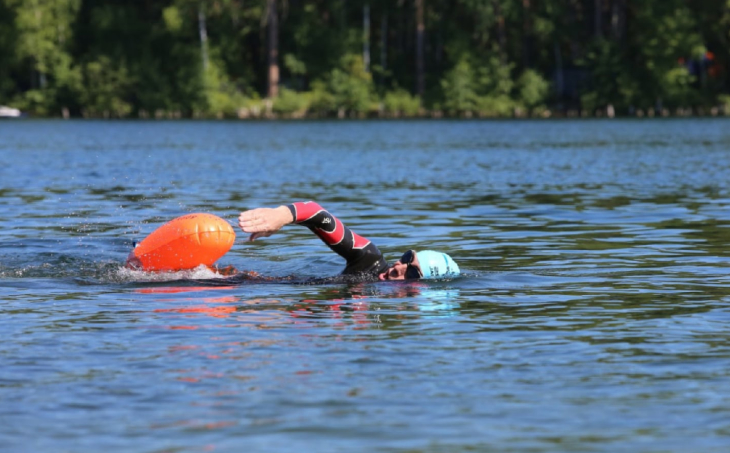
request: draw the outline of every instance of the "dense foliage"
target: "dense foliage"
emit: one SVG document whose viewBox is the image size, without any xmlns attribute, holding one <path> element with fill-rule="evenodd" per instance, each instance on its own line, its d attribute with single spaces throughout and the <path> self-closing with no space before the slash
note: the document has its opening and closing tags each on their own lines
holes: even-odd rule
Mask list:
<svg viewBox="0 0 730 453">
<path fill-rule="evenodd" d="M 466 116 L 512 116 L 562 114 L 663 114 L 679 112 L 714 113 L 726 111 L 730 53 L 730 0 L 133 0 L 0 0 L 0 102 L 40 116 L 130 117 L 389 116 L 441 115 Z"/>
</svg>

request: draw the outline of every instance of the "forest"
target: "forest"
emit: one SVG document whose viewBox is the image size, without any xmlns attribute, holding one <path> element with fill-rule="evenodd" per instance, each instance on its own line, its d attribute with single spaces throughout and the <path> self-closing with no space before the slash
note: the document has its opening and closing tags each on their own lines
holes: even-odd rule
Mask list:
<svg viewBox="0 0 730 453">
<path fill-rule="evenodd" d="M 322 118 L 635 116 L 715 115 L 730 114 L 728 87 L 730 52 L 730 0 L 0 0 L 0 105 L 11 106 L 36 117 L 133 118 Z"/>
</svg>

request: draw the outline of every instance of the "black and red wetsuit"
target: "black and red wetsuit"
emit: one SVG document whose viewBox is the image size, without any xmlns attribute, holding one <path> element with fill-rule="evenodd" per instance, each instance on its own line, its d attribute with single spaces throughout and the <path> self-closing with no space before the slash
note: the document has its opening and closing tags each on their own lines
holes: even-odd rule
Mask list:
<svg viewBox="0 0 730 453">
<path fill-rule="evenodd" d="M 368 274 L 376 277 L 388 268 L 387 264 L 378 248 L 370 241 L 353 232 L 338 219 L 315 202 L 309 201 L 307 202 L 298 202 L 287 205 L 291 212 L 295 223 L 306 226 L 313 232 L 335 252 L 344 258 L 347 263 L 342 275 Z"/>
</svg>

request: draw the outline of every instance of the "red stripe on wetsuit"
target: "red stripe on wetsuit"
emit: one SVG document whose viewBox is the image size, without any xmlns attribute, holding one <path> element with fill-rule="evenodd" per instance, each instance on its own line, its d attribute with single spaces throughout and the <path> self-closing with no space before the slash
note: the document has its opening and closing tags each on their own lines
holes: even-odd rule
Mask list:
<svg viewBox="0 0 730 453">
<path fill-rule="evenodd" d="M 313 232 L 334 251 L 347 260 L 348 265 L 344 273 L 352 273 L 364 271 L 372 271 L 376 268 L 381 269 L 385 263 L 379 250 L 367 239 L 353 232 L 338 219 L 315 202 L 310 201 L 306 202 L 297 202 L 287 206 L 292 213 L 295 223 L 308 227 Z"/>
<path fill-rule="evenodd" d="M 315 202 L 310 201 L 293 203 L 294 211 L 295 223 L 304 225 L 308 227 L 324 241 L 328 245 L 332 247 L 341 243 L 346 238 L 348 231 L 352 241 L 351 248 L 358 249 L 362 249 L 371 242 L 348 229 L 342 222 Z"/>
</svg>

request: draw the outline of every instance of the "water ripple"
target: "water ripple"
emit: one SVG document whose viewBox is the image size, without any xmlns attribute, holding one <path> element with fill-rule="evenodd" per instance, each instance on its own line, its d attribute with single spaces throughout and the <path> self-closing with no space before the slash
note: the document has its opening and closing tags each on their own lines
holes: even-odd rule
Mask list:
<svg viewBox="0 0 730 453">
<path fill-rule="evenodd" d="M 0 347 L 1 444 L 13 451 L 238 451 L 244 443 L 250 451 L 290 451 L 295 444 L 312 451 L 673 451 L 726 451 L 729 435 L 727 386 L 730 352 L 727 341 L 730 316 L 730 185 L 730 130 L 726 119 L 670 121 L 467 121 L 246 123 L 232 122 L 94 122 L 26 121 L 0 124 L 0 323 L 5 340 Z M 251 282 L 232 285 L 211 269 L 149 275 L 121 268 L 132 244 L 172 217 L 195 210 L 216 213 L 234 224 L 240 210 L 307 199 L 317 200 L 394 260 L 407 248 L 435 248 L 452 254 L 465 272 L 460 279 L 428 283 L 320 285 Z M 343 263 L 304 228 L 289 227 L 269 239 L 245 244 L 242 236 L 219 264 L 273 276 L 320 277 L 339 273 Z"/>
</svg>

